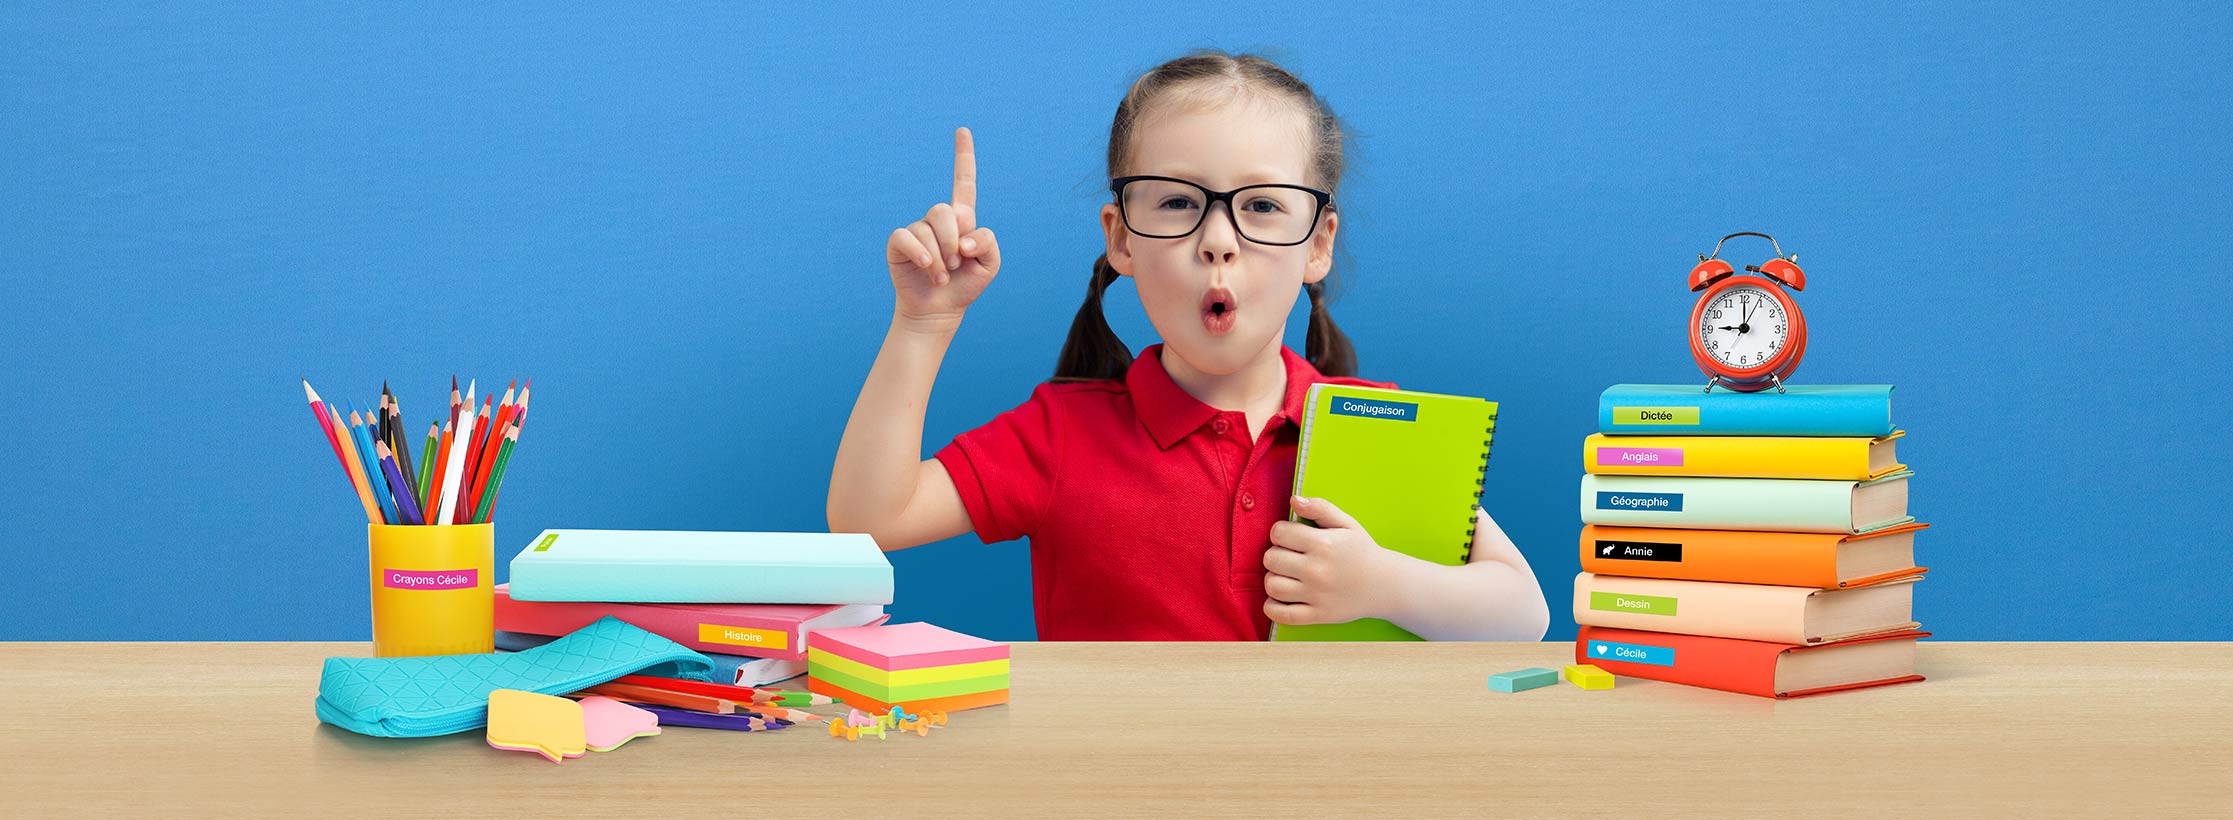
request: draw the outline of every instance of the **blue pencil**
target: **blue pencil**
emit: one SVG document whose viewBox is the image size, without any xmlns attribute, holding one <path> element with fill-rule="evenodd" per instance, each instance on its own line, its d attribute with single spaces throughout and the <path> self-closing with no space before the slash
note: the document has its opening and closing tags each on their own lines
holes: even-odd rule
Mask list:
<svg viewBox="0 0 2233 820">
<path fill-rule="evenodd" d="M 400 470 L 393 454 L 385 442 L 378 442 L 376 446 L 386 481 L 399 508 L 399 523 L 411 525 L 424 525 L 424 520 L 412 497 L 407 483 Z"/>
<path fill-rule="evenodd" d="M 393 499 L 382 476 L 382 472 L 372 447 L 373 443 L 359 412 L 351 401 L 352 412 L 349 419 L 351 432 L 356 439 L 360 458 L 364 460 L 368 478 L 381 507 L 385 523 L 395 524 L 401 521 Z"/>
</svg>

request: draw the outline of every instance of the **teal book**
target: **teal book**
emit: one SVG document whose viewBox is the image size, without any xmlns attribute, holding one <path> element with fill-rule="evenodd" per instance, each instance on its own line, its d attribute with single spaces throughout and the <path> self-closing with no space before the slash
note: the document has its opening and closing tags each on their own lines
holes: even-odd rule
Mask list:
<svg viewBox="0 0 2233 820">
<path fill-rule="evenodd" d="M 1641 527 L 1859 534 L 1914 521 L 1907 513 L 1909 471 L 1901 471 L 1870 480 L 1829 480 L 1596 475 L 1583 476 L 1580 497 L 1582 519 L 1589 524 Z"/>
<path fill-rule="evenodd" d="M 891 604 L 895 585 L 891 566 L 880 548 L 866 534 L 717 532 L 552 529 L 538 535 L 510 562 L 509 595 L 520 601 L 585 601 L 651 603 L 871 604 Z"/>
<path fill-rule="evenodd" d="M 1754 393 L 1738 393 L 1719 388 L 1707 393 L 1702 384 L 1680 385 L 1622 384 L 1602 392 L 1599 405 L 1599 433 L 1614 434 L 1748 436 L 1817 436 L 1881 438 L 1894 432 L 1889 410 L 1893 385 L 1796 385 L 1780 393 L 1772 389 Z"/>
<path fill-rule="evenodd" d="M 1477 398 L 1319 383 L 1310 389 L 1298 450 L 1294 487 L 1295 495 L 1324 498 L 1350 515 L 1383 547 L 1446 566 L 1464 564 L 1470 556 L 1475 517 L 1499 405 Z M 1273 627 L 1274 641 L 1362 641 L 1421 640 L 1417 636 L 1385 620 L 1368 618 L 1339 624 Z M 1290 512 L 1290 520 L 1306 521 Z"/>
</svg>

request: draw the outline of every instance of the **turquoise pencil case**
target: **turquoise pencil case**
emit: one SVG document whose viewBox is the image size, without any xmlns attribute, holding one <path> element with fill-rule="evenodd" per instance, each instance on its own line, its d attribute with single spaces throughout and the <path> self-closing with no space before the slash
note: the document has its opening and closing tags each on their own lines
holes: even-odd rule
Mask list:
<svg viewBox="0 0 2233 820">
<path fill-rule="evenodd" d="M 327 658 L 324 664 L 315 711 L 321 721 L 361 734 L 386 737 L 427 737 L 467 731 L 486 726 L 488 694 L 497 689 L 513 689 L 560 696 L 635 673 L 703 681 L 711 679 L 712 662 L 699 653 L 613 617 L 608 616 L 553 642 L 516 653 L 386 658 Z"/>
</svg>

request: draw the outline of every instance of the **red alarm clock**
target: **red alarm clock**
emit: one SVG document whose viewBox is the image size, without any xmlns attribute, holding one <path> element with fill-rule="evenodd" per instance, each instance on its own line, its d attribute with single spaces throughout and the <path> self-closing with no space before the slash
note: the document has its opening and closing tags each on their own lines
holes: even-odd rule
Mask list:
<svg viewBox="0 0 2233 820">
<path fill-rule="evenodd" d="M 1701 293 L 1691 316 L 1690 346 L 1697 363 L 1710 378 L 1705 388 L 1709 393 L 1716 383 L 1737 392 L 1754 392 L 1773 386 L 1779 391 L 1802 359 L 1807 339 L 1804 317 L 1789 291 L 1803 290 L 1806 280 L 1793 255 L 1785 255 L 1772 237 L 1760 232 L 1738 232 L 1721 238 L 1711 255 L 1701 255 L 1688 280 L 1692 291 Z M 1755 236 L 1770 240 L 1776 258 L 1744 268 L 1753 275 L 1738 274 L 1729 262 L 1717 259 L 1723 244 L 1739 236 Z"/>
</svg>

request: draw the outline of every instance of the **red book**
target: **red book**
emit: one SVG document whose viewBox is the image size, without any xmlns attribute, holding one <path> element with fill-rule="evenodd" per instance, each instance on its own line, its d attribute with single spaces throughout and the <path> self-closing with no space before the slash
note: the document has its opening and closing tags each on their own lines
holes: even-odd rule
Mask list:
<svg viewBox="0 0 2233 820">
<path fill-rule="evenodd" d="M 806 633 L 812 630 L 881 624 L 890 618 L 879 605 L 704 604 L 517 601 L 510 598 L 507 583 L 494 587 L 494 630 L 546 636 L 564 636 L 609 615 L 697 651 L 787 660 L 806 659 Z"/>
<path fill-rule="evenodd" d="M 1575 646 L 1576 663 L 1592 664 L 1612 674 L 1774 698 L 1793 698 L 1854 689 L 1921 681 L 1924 677 L 1914 673 L 1915 640 L 1931 633 L 1908 629 L 1810 645 L 1803 645 L 1584 626 L 1579 631 Z"/>
</svg>

